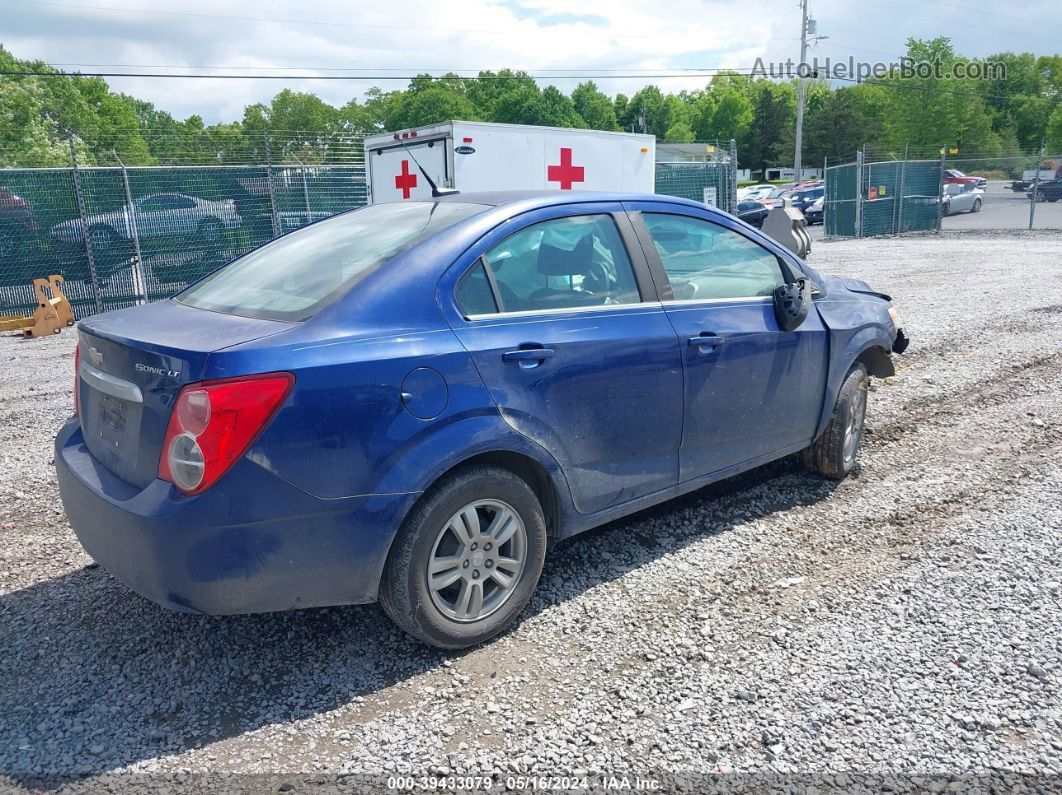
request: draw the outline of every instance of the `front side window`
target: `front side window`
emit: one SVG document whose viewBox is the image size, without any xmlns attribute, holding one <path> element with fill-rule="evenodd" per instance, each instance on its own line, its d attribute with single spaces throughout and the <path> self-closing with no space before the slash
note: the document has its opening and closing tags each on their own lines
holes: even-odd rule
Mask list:
<svg viewBox="0 0 1062 795">
<path fill-rule="evenodd" d="M 493 278 L 500 312 L 508 312 L 636 303 L 641 301 L 632 265 L 614 221 L 607 213 L 560 218 L 534 224 L 518 231 L 488 251 L 482 259 Z M 478 292 L 477 305 L 489 306 L 482 296 L 486 273 L 480 280 L 474 267 L 459 285 L 458 302 L 465 314 L 478 314 L 462 304 L 461 288 L 472 277 L 478 281 L 468 283 L 466 293 Z"/>
<path fill-rule="evenodd" d="M 768 296 L 784 281 L 780 263 L 777 256 L 759 244 L 723 226 L 693 217 L 659 213 L 643 213 L 643 218 L 670 282 L 676 300 L 738 298 Z"/>
<path fill-rule="evenodd" d="M 378 204 L 323 220 L 292 232 L 242 256 L 177 295 L 176 300 L 190 306 L 229 314 L 268 319 L 295 321 L 304 320 L 351 287 L 354 282 L 399 253 L 426 238 L 462 220 L 486 210 L 487 206 L 473 203 L 420 201 Z"/>
</svg>

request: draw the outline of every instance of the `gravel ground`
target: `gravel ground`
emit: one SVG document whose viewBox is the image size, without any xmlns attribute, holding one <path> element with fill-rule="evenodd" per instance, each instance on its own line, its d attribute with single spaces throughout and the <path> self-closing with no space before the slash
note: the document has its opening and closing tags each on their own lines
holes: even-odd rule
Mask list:
<svg viewBox="0 0 1062 795">
<path fill-rule="evenodd" d="M 848 790 L 872 774 L 938 789 L 957 776 L 1008 772 L 1039 775 L 1029 786 L 1044 791 L 1062 786 L 1062 400 L 1062 234 L 950 236 L 818 243 L 811 261 L 824 272 L 857 276 L 894 295 L 913 343 L 892 379 L 874 384 L 860 471 L 840 485 L 809 475 L 788 459 L 566 542 L 549 557 L 538 593 L 517 629 L 486 646 L 458 655 L 427 649 L 399 634 L 374 605 L 222 619 L 172 614 L 133 594 L 90 563 L 61 514 L 51 459 L 51 437 L 71 408 L 73 333 L 34 342 L 0 337 L 0 649 L 0 767 L 10 783 L 40 784 L 47 775 L 118 776 L 110 785 L 163 780 L 191 785 L 197 774 L 277 774 L 259 788 L 304 790 L 323 782 L 357 784 L 365 774 L 510 774 L 690 776 L 696 791 L 710 781 L 762 786 L 764 774 L 830 776 Z"/>
</svg>

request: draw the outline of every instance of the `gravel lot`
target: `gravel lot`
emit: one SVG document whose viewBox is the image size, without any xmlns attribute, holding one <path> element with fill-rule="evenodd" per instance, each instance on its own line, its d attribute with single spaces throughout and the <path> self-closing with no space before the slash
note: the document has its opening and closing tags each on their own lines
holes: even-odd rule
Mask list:
<svg viewBox="0 0 1062 795">
<path fill-rule="evenodd" d="M 549 557 L 539 591 L 518 628 L 484 647 L 456 655 L 427 649 L 397 633 L 375 605 L 223 619 L 172 614 L 135 595 L 90 563 L 68 527 L 59 505 L 50 447 L 53 434 L 70 411 L 74 334 L 33 341 L 0 337 L 0 650 L 0 769 L 13 783 L 34 784 L 33 775 L 118 775 L 124 784 L 163 780 L 191 783 L 199 773 L 278 773 L 267 788 L 299 791 L 352 774 L 496 773 L 685 775 L 750 786 L 765 773 L 831 775 L 846 790 L 870 774 L 907 777 L 908 786 L 941 786 L 954 776 L 1008 772 L 1037 774 L 1041 792 L 1062 785 L 1062 501 L 1062 234 L 950 235 L 816 244 L 811 261 L 824 272 L 857 276 L 894 295 L 913 343 L 894 377 L 873 387 L 861 471 L 840 485 L 809 475 L 788 459 L 567 542 Z"/>
</svg>

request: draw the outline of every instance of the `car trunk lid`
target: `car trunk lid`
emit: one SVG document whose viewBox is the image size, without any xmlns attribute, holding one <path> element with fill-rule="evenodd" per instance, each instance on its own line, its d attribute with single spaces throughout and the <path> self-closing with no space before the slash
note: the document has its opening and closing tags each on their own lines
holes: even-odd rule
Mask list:
<svg viewBox="0 0 1062 795">
<path fill-rule="evenodd" d="M 291 329 L 291 323 L 233 316 L 192 308 L 170 300 L 91 317 L 80 323 L 80 362 L 77 385 L 80 402 L 80 417 L 86 447 L 103 466 L 127 482 L 143 488 L 156 477 L 162 445 L 174 401 L 182 386 L 203 379 L 209 356 L 216 351 Z"/>
</svg>

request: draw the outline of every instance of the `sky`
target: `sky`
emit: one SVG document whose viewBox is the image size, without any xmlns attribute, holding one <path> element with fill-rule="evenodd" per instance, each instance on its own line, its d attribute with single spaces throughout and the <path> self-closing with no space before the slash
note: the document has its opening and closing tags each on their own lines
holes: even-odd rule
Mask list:
<svg viewBox="0 0 1062 795">
<path fill-rule="evenodd" d="M 0 42 L 17 57 L 43 60 L 69 71 L 180 71 L 256 73 L 283 75 L 283 80 L 211 80 L 110 78 L 111 88 L 149 101 L 179 118 L 198 113 L 208 123 L 241 119 L 245 105 L 267 101 L 283 88 L 315 93 L 336 106 L 363 95 L 367 87 L 404 88 L 407 80 L 385 81 L 377 76 L 504 68 L 525 69 L 568 93 L 580 80 L 570 75 L 592 75 L 603 92 L 632 94 L 649 82 L 669 91 L 702 88 L 708 78 L 683 72 L 719 68 L 751 69 L 757 58 L 782 61 L 799 56 L 800 14 L 798 0 L 452 0 L 405 0 L 395 3 L 312 0 L 187 0 L 175 5 L 151 0 L 0 0 Z M 1039 55 L 1059 52 L 1058 30 L 1043 20 L 1057 19 L 1057 0 L 1038 0 L 1009 4 L 984 0 L 927 3 L 923 0 L 808 0 L 821 40 L 814 45 L 809 57 L 894 62 L 904 51 L 907 37 L 950 36 L 958 53 L 973 58 L 1003 51 L 1029 51 Z M 355 69 L 372 80 L 298 80 L 287 75 L 353 74 Z"/>
</svg>

